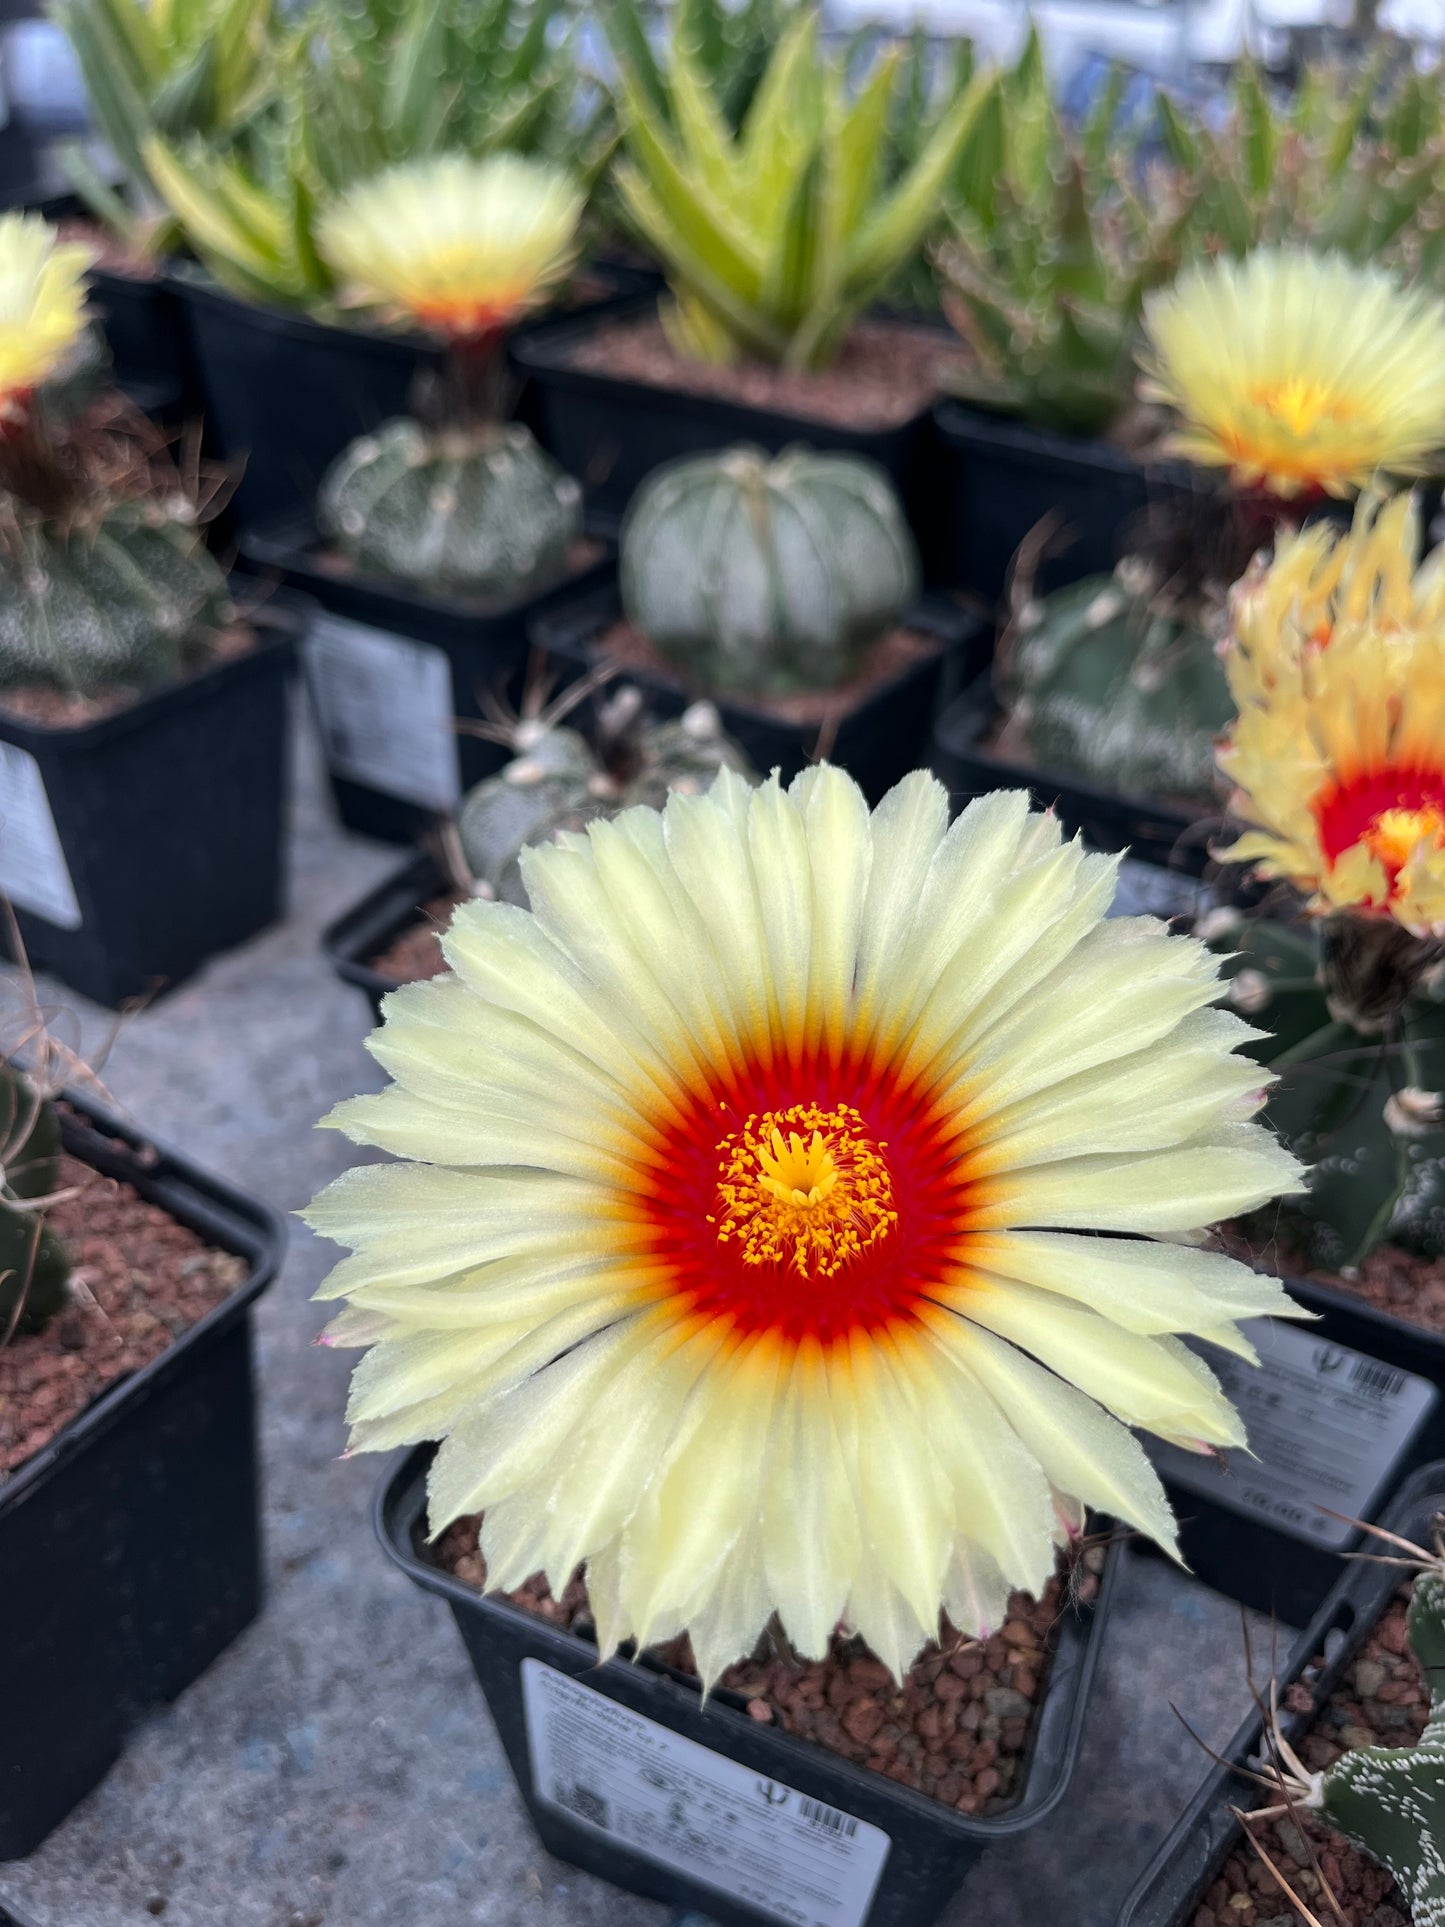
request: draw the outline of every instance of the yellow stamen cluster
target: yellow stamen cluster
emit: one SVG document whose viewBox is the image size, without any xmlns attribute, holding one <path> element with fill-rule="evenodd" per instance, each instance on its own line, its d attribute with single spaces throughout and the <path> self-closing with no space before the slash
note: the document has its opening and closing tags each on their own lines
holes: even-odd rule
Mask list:
<svg viewBox="0 0 1445 1927">
<path fill-rule="evenodd" d="M 30 394 L 58 371 L 82 335 L 86 320 L 84 275 L 93 262 L 90 250 L 81 245 L 61 242 L 55 229 L 37 216 L 16 213 L 0 216 L 0 421 L 21 415 Z"/>
<path fill-rule="evenodd" d="M 750 1116 L 743 1130 L 726 1136 L 717 1147 L 721 1156 L 716 1223 L 720 1245 L 737 1241 L 746 1264 L 790 1262 L 803 1275 L 829 1277 L 884 1236 L 897 1219 L 884 1144 L 871 1140 L 859 1111 L 845 1104 L 827 1110 L 810 1103 Z"/>
</svg>

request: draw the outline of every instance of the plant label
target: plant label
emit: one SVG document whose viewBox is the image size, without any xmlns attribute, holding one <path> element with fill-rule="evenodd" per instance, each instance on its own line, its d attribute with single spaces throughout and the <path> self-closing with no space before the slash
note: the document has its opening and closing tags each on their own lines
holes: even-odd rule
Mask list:
<svg viewBox="0 0 1445 1927">
<path fill-rule="evenodd" d="M 891 1845 L 884 1831 L 680 1735 L 533 1658 L 522 1661 L 521 1674 L 534 1791 L 539 1799 L 588 1831 L 793 1927 L 861 1927 Z"/>
<path fill-rule="evenodd" d="M 329 769 L 334 775 L 428 809 L 450 812 L 459 800 L 460 786 L 451 668 L 443 650 L 328 614 L 316 617 L 303 651 L 306 675 Z"/>
<path fill-rule="evenodd" d="M 1330 1512 L 1366 1519 L 1393 1482 L 1397 1465 L 1439 1394 L 1427 1380 L 1283 1322 L 1257 1318 L 1240 1326 L 1261 1354 L 1258 1369 L 1231 1354 L 1208 1350 L 1207 1361 L 1242 1418 L 1252 1458 L 1242 1451 L 1227 1454 L 1228 1465 L 1153 1439 L 1146 1446 L 1158 1472 L 1173 1484 L 1327 1551 L 1346 1550 L 1357 1537 L 1356 1529 Z"/>
<path fill-rule="evenodd" d="M 29 752 L 13 744 L 0 742 L 0 893 L 17 906 L 61 928 L 76 931 L 83 919 L 38 763 Z"/>
</svg>

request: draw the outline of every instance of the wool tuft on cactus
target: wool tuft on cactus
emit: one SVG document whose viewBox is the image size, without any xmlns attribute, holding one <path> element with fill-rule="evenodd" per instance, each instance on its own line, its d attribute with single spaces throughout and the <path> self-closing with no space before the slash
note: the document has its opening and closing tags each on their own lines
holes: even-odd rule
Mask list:
<svg viewBox="0 0 1445 1927">
<path fill-rule="evenodd" d="M 353 1168 L 309 1208 L 312 1228 L 352 1248 L 321 1292 L 351 1302 L 327 1330 L 332 1343 L 365 1347 L 349 1404 L 354 1449 L 440 1438 L 428 1485 L 431 1532 L 478 1511 L 489 1586 L 509 1590 L 540 1569 L 556 1590 L 583 1564 L 602 1654 L 688 1632 L 705 1683 L 752 1646 L 774 1612 L 800 1654 L 822 1655 L 841 1620 L 899 1677 L 946 1613 L 965 1635 L 998 1625 L 1011 1588 L 1039 1589 L 1093 1504 L 1174 1545 L 1169 1507 L 1131 1425 L 1194 1447 L 1241 1442 L 1240 1422 L 1184 1334 L 1248 1352 L 1235 1320 L 1292 1309 L 1279 1284 L 1191 1241 L 1202 1226 L 1295 1187 L 1298 1166 L 1252 1119 L 1262 1078 L 1236 1050 L 1256 1033 L 1213 1005 L 1223 989 L 1207 950 L 1150 919 L 1107 920 L 1117 861 L 1087 853 L 1018 793 L 975 800 L 950 827 L 947 793 L 925 772 L 908 777 L 872 812 L 846 774 L 825 764 L 751 791 L 737 774 L 527 851 L 521 863 L 531 909 L 474 901 L 459 906 L 443 944 L 452 974 L 392 993 L 371 1050 L 395 1082 L 340 1106 L 326 1122 L 403 1160 Z"/>
<path fill-rule="evenodd" d="M 898 622 L 917 594 L 921 571 L 915 545 L 892 486 L 883 471 L 867 460 L 794 448 L 774 458 L 742 444 L 717 455 L 683 459 L 660 468 L 644 483 L 628 512 L 622 531 L 621 588 L 626 616 L 694 685 L 721 692 L 771 693 L 835 687 L 855 674 L 870 646 Z"/>
<path fill-rule="evenodd" d="M 621 46 L 619 109 L 626 156 L 616 169 L 616 186 L 640 235 L 662 261 L 671 294 L 663 318 L 674 347 L 686 356 L 719 363 L 748 358 L 792 368 L 821 368 L 835 356 L 854 319 L 908 264 L 937 219 L 940 191 L 973 137 L 993 85 L 992 76 L 978 75 L 939 122 L 918 158 L 900 180 L 884 185 L 882 161 L 900 61 L 896 50 L 883 55 L 851 99 L 841 64 L 820 51 L 817 19 L 809 12 L 792 21 L 778 42 L 739 131 L 734 132 L 679 24 L 665 77 L 667 114 L 657 112 L 655 71 L 645 83 Z"/>
<path fill-rule="evenodd" d="M 1285 497 L 1348 496 L 1384 474 L 1420 475 L 1445 442 L 1445 303 L 1425 290 L 1405 287 L 1380 267 L 1354 265 L 1342 257 L 1286 248 L 1259 250 L 1241 263 L 1224 258 L 1192 268 L 1146 300 L 1142 395 L 1174 408 L 1182 419 L 1168 446 L 1191 461 L 1228 470 L 1236 484 Z"/>
</svg>

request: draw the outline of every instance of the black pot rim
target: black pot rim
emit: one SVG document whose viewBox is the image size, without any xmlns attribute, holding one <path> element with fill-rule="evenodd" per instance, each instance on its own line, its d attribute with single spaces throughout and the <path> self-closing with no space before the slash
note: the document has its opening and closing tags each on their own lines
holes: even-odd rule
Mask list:
<svg viewBox="0 0 1445 1927">
<path fill-rule="evenodd" d="M 83 1094 L 67 1090 L 62 1101 L 80 1115 L 83 1122 L 61 1115 L 63 1148 L 103 1171 L 109 1166 L 144 1197 L 170 1211 L 181 1224 L 192 1221 L 200 1204 L 208 1208 L 204 1234 L 218 1247 L 247 1259 L 250 1273 L 223 1301 L 175 1338 L 154 1360 L 116 1381 L 0 1483 L 0 1517 L 30 1496 L 51 1474 L 109 1430 L 133 1400 L 145 1396 L 153 1385 L 183 1368 L 189 1353 L 234 1326 L 277 1276 L 287 1245 L 289 1230 L 274 1207 L 205 1172 L 163 1142 L 148 1137 Z M 148 1155 L 143 1168 L 134 1162 L 140 1152 Z"/>
<path fill-rule="evenodd" d="M 800 442 L 818 434 L 843 434 L 859 444 L 882 444 L 911 433 L 930 419 L 937 403 L 932 398 L 911 414 L 881 427 L 865 427 L 726 397 L 694 393 L 686 388 L 636 380 L 573 365 L 570 350 L 601 327 L 637 317 L 655 308 L 657 297 L 654 291 L 640 291 L 635 297 L 613 305 L 605 316 L 567 315 L 539 321 L 513 339 L 509 350 L 516 365 L 526 373 L 545 373 L 548 384 L 560 390 L 604 395 L 625 400 L 651 396 L 658 408 L 720 422 L 729 429 L 729 440 L 737 440 L 737 420 L 783 423 L 796 430 Z M 901 328 L 915 326 L 890 317 L 879 317 Z"/>
<path fill-rule="evenodd" d="M 387 944 L 415 916 L 427 898 L 445 887 L 446 879 L 439 861 L 428 851 L 414 851 L 324 928 L 320 948 L 338 977 L 367 993 L 375 1002 L 399 986 L 399 982 L 383 975 L 365 960 Z"/>
<path fill-rule="evenodd" d="M 1047 1786 L 1033 1787 L 1042 1748 L 1038 1745 L 1052 1689 L 1046 1684 L 1027 1752 L 1022 1796 L 1008 1811 L 993 1817 L 968 1816 L 777 1728 L 761 1726 L 715 1695 L 708 1702 L 708 1710 L 751 1740 L 776 1748 L 778 1774 L 786 1775 L 786 1760 L 823 1754 L 830 1773 L 839 1774 L 845 1784 L 896 1801 L 912 1816 L 931 1821 L 962 1842 L 1002 1840 L 1031 1829 L 1056 1808 L 1066 1795 L 1079 1748 L 1104 1625 L 1116 1588 L 1121 1563 L 1117 1541 L 1109 1549 L 1099 1590 L 1087 1617 L 1061 1618 L 1059 1640 L 1046 1682 L 1061 1658 L 1063 1641 L 1072 1634 L 1077 1658 L 1067 1678 L 1071 1699 Z M 384 1551 L 402 1573 L 452 1606 L 514 1624 L 521 1622 L 538 1641 L 560 1655 L 596 1654 L 596 1646 L 502 1600 L 483 1594 L 415 1556 L 409 1535 L 426 1502 L 417 1491 L 436 1446 L 424 1444 L 404 1450 L 381 1478 L 373 1504 L 373 1527 Z M 599 1665 L 594 1658 L 587 1672 L 592 1681 L 627 1676 L 629 1664 L 614 1657 Z"/>
<path fill-rule="evenodd" d="M 1153 485 L 1194 494 L 1208 486 L 1208 478 L 1179 458 L 1160 455 L 1143 462 L 1101 436 L 1074 435 L 1027 421 L 1022 417 L 953 396 L 944 396 L 934 404 L 934 419 L 940 435 L 963 451 L 983 447 L 992 452 L 1022 456 L 1030 460 L 1095 475 L 1100 469 L 1119 476 L 1144 475 Z"/>
<path fill-rule="evenodd" d="M 1114 1927 L 1186 1927 L 1190 1911 L 1240 1839 L 1243 1830 L 1227 1811 L 1245 1789 L 1233 1765 L 1247 1761 L 1262 1741 L 1262 1718 L 1253 1711 L 1221 1750 L 1223 1763 L 1213 1767 L 1126 1898 Z M 1397 1570 L 1364 1562 L 1346 1572 L 1292 1648 L 1278 1674 L 1282 1685 L 1296 1681 L 1333 1635 L 1343 1635 L 1312 1686 L 1316 1703 L 1329 1695 L 1401 1582 Z M 1445 1504 L 1445 1460 L 1419 1467 L 1397 1494 L 1381 1520 L 1386 1529 L 1406 1535 Z M 1288 1737 L 1295 1741 L 1314 1716 L 1313 1710 L 1303 1713 L 1284 1712 L 1281 1723 Z M 1180 1863 L 1191 1848 L 1199 1866 L 1191 1875 Z M 1241 1701 L 1247 1696 L 1241 1655 Z"/>
<path fill-rule="evenodd" d="M 303 597 L 283 593 L 247 611 L 241 620 L 260 633 L 256 645 L 242 654 L 212 663 L 191 675 L 142 693 L 124 707 L 86 723 L 69 725 L 40 722 L 7 711 L 0 688 L 0 738 L 33 750 L 39 745 L 83 752 L 144 727 L 158 711 L 180 708 L 207 700 L 223 687 L 264 671 L 279 655 L 291 652 L 309 620 L 310 606 Z"/>
</svg>

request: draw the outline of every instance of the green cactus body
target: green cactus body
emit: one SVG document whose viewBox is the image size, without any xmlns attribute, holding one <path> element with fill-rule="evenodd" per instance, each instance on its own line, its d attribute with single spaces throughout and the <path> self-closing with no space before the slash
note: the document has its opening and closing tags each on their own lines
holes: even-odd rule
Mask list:
<svg viewBox="0 0 1445 1927">
<path fill-rule="evenodd" d="M 60 1123 L 52 1106 L 36 1098 L 19 1071 L 0 1064 L 0 1340 L 13 1329 L 31 1332 L 39 1329 L 66 1304 L 70 1265 L 65 1251 L 53 1234 L 42 1228 L 36 1243 L 36 1211 L 22 1207 L 21 1201 L 49 1196 L 59 1187 Z"/>
<path fill-rule="evenodd" d="M 919 565 L 913 540 L 888 479 L 873 463 L 794 448 L 771 460 L 760 450 L 741 445 L 716 455 L 670 463 L 647 480 L 627 514 L 622 537 L 621 586 L 626 616 L 695 686 L 722 692 L 776 693 L 836 687 L 856 673 L 869 647 L 898 622 L 918 591 Z"/>
<path fill-rule="evenodd" d="M 580 531 L 581 491 L 520 425 L 433 431 L 412 419 L 397 419 L 352 443 L 330 468 L 318 494 L 319 529 L 365 571 L 454 593 L 513 602 L 556 581 L 565 573 L 571 548 Z"/>
<path fill-rule="evenodd" d="M 1019 618 L 1010 669 L 1000 680 L 1000 692 L 1013 724 L 1041 769 L 1080 777 L 1116 792 L 1143 797 L 1209 798 L 1212 791 L 1214 738 L 1234 714 L 1213 638 L 1201 628 L 1199 616 L 1160 604 L 1128 564 L 1113 576 L 1089 578 L 1027 606 Z"/>
<path fill-rule="evenodd" d="M 115 685 L 145 690 L 174 679 L 186 668 L 188 651 L 199 638 L 223 625 L 229 607 L 225 579 L 188 516 L 172 516 L 164 505 L 129 502 L 111 506 L 102 516 L 63 531 L 13 503 L 0 534 L 0 683 L 39 682 L 86 696 Z"/>
<path fill-rule="evenodd" d="M 1408 1904 L 1411 1927 L 1445 1927 L 1445 1574 L 1435 1569 L 1422 1574 L 1415 1583 L 1408 1615 L 1409 1641 L 1431 1691 L 1431 1711 L 1424 1730 L 1416 1744 L 1394 1749 L 1370 1746 L 1349 1750 L 1320 1777 L 1317 1801 L 1322 1818 L 1370 1854 L 1392 1875 Z"/>
<path fill-rule="evenodd" d="M 1347 917 L 1321 925 L 1245 920 L 1217 912 L 1226 926 L 1210 939 L 1225 954 L 1230 1003 L 1264 1034 L 1247 1048 L 1279 1077 L 1269 1094 L 1266 1120 L 1310 1169 L 1308 1195 L 1289 1206 L 1284 1226 L 1308 1263 L 1333 1270 L 1357 1263 L 1385 1239 L 1428 1257 L 1445 1253 L 1445 989 L 1435 948 L 1415 940 L 1388 920 Z M 1281 1226 L 1278 1211 L 1260 1229 L 1271 1238 Z"/>
<path fill-rule="evenodd" d="M 475 786 L 464 799 L 458 818 L 460 840 L 471 874 L 487 895 L 525 907 L 528 901 L 519 870 L 523 849 L 640 803 L 659 809 L 673 788 L 695 793 L 708 787 L 724 766 L 752 775 L 740 750 L 724 734 L 716 711 L 707 703 L 694 704 L 677 722 L 653 723 L 644 716 L 635 691 L 625 691 L 605 710 L 596 748 L 577 730 L 524 723 L 518 731 L 519 754 L 501 773 Z"/>
</svg>

